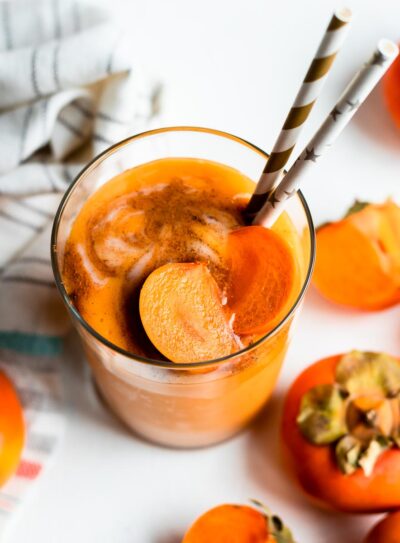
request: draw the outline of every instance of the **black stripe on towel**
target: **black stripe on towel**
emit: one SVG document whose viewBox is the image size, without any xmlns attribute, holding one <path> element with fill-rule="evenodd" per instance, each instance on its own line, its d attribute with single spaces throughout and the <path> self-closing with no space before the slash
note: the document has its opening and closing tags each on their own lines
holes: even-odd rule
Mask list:
<svg viewBox="0 0 400 543">
<path fill-rule="evenodd" d="M 31 204 L 20 199 L 15 198 L 14 200 L 13 198 L 13 202 L 19 206 L 30 210 L 37 213 L 39 215 L 48 218 L 52 218 L 53 214 L 46 211 L 42 209 L 38 208 Z"/>
<path fill-rule="evenodd" d="M 81 130 L 74 126 L 68 121 L 59 116 L 57 119 L 57 121 L 71 132 L 78 137 L 82 139 L 86 138 L 86 134 L 84 134 Z"/>
<path fill-rule="evenodd" d="M 8 2 L 1 2 L 2 12 L 2 16 L 4 36 L 5 44 L 7 50 L 13 49 L 12 48 L 12 36 L 10 22 L 10 13 L 9 9 L 10 7 L 10 3 Z"/>
<path fill-rule="evenodd" d="M 13 266 L 14 266 L 20 263 L 28 264 L 29 263 L 36 263 L 46 265 L 50 265 L 51 263 L 50 259 L 42 257 L 34 256 L 25 256 L 25 257 L 18 258 L 18 259 L 8 265 Z"/>
<path fill-rule="evenodd" d="M 90 110 L 84 106 L 77 100 L 73 102 L 70 105 L 82 113 L 85 117 L 89 119 L 93 119 L 94 117 L 94 113 Z"/>
<path fill-rule="evenodd" d="M 109 140 L 103 136 L 99 134 L 94 134 L 93 137 L 94 140 L 97 141 L 104 143 L 105 143 L 108 145 L 113 145 L 114 143 L 113 141 Z"/>
<path fill-rule="evenodd" d="M 69 184 L 70 183 L 74 180 L 74 177 L 69 170 L 67 164 L 64 163 L 63 166 L 63 173 L 67 183 Z"/>
<path fill-rule="evenodd" d="M 100 112 L 99 111 L 96 115 L 98 118 L 108 122 L 114 123 L 120 125 L 126 125 L 127 123 L 123 121 L 110 116 L 110 115 Z"/>
<path fill-rule="evenodd" d="M 39 88 L 37 76 L 37 64 L 38 48 L 34 48 L 32 51 L 31 62 L 31 81 L 33 90 L 36 97 L 40 97 L 41 93 Z"/>
<path fill-rule="evenodd" d="M 19 163 L 21 163 L 24 159 L 24 152 L 26 139 L 29 125 L 33 112 L 33 108 L 34 107 L 30 106 L 26 109 L 25 115 L 23 121 L 21 132 L 21 137 L 20 150 Z"/>
<path fill-rule="evenodd" d="M 34 225 L 19 218 L 13 216 L 9 214 L 3 210 L 0 210 L 0 217 L 2 217 L 10 222 L 23 226 L 32 230 L 38 233 L 41 229 L 41 227 L 37 226 Z"/>
<path fill-rule="evenodd" d="M 79 6 L 79 2 L 80 1 L 76 0 L 73 5 L 72 8 L 73 27 L 74 33 L 75 33 L 79 32 L 81 27 L 80 18 Z"/>
<path fill-rule="evenodd" d="M 41 286 L 49 288 L 55 288 L 56 286 L 54 282 L 45 280 L 27 277 L 19 276 L 6 276 L 1 276 L 1 282 L 18 283 L 23 283 L 29 285 Z"/>
<path fill-rule="evenodd" d="M 53 5 L 54 21 L 54 35 L 56 39 L 60 38 L 62 34 L 61 19 L 59 9 L 59 4 L 58 0 L 53 0 L 52 5 Z"/>
<path fill-rule="evenodd" d="M 53 75 L 55 87 L 55 91 L 60 90 L 61 86 L 59 75 L 59 56 L 60 44 L 56 42 L 53 52 L 53 66 L 52 64 L 53 71 Z"/>
<path fill-rule="evenodd" d="M 60 190 L 56 185 L 55 181 L 50 171 L 50 168 L 47 163 L 43 161 L 41 163 L 45 172 L 45 174 L 51 186 L 53 192 L 60 192 Z"/>
<path fill-rule="evenodd" d="M 119 39 L 117 39 L 112 48 L 109 55 L 106 65 L 106 74 L 111 75 L 113 72 L 113 64 L 115 52 L 119 43 Z"/>
</svg>

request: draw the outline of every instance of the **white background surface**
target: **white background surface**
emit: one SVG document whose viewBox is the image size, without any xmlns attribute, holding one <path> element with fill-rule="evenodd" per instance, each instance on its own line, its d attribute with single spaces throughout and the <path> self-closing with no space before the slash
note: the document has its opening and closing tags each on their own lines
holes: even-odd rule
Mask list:
<svg viewBox="0 0 400 543">
<path fill-rule="evenodd" d="M 292 483 L 282 465 L 277 440 L 277 430 L 283 391 L 303 367 L 320 357 L 354 348 L 380 350 L 400 354 L 400 308 L 373 314 L 363 314 L 331 306 L 310 289 L 295 338 L 286 361 L 276 394 L 263 414 L 248 430 L 229 442 L 206 450 L 190 451 L 172 451 L 147 444 L 129 434 L 99 403 L 91 387 L 79 350 L 71 339 L 64 367 L 67 392 L 68 425 L 64 444 L 15 526 L 9 543 L 179 543 L 186 527 L 203 511 L 222 502 L 246 502 L 249 497 L 261 499 L 288 522 L 300 543 L 356 543 L 361 540 L 373 517 L 360 518 L 323 512 L 312 507 Z M 165 83 L 163 125 L 190 124 L 214 127 L 234 133 L 266 149 L 270 149 L 335 4 L 329 0 L 241 0 L 152 0 L 114 1 L 116 14 L 130 27 L 136 44 L 133 54 Z M 393 127 L 383 107 L 378 89 L 359 112 L 331 153 L 322 160 L 304 189 L 316 223 L 341 215 L 354 198 L 381 200 L 392 194 L 400 201 L 400 132 Z M 353 0 L 347 3 L 356 12 L 351 33 L 333 68 L 323 95 L 313 112 L 302 139 L 303 145 L 329 110 L 348 79 L 369 54 L 380 37 L 400 39 L 400 1 Z"/>
</svg>

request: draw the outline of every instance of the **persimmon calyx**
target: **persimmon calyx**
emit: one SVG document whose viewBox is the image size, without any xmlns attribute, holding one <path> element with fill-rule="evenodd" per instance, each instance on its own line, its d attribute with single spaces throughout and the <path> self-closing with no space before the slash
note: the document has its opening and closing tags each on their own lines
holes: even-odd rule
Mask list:
<svg viewBox="0 0 400 543">
<path fill-rule="evenodd" d="M 321 445 L 331 443 L 335 441 L 346 433 L 346 427 L 344 417 L 344 404 L 341 392 L 338 387 L 327 384 L 315 386 L 302 398 L 301 409 L 297 419 L 299 425 L 304 436 L 310 441 L 315 444 Z"/>
<path fill-rule="evenodd" d="M 371 205 L 370 202 L 361 201 L 357 199 L 355 199 L 353 203 L 348 209 L 344 215 L 343 214 L 342 220 L 347 218 L 352 215 L 361 211 L 368 206 Z M 318 225 L 316 229 L 318 231 L 326 226 L 330 225 L 333 221 L 328 220 Z"/>
<path fill-rule="evenodd" d="M 302 397 L 297 421 L 300 431 L 309 442 L 316 445 L 331 445 L 335 450 L 336 463 L 344 474 L 350 474 L 360 467 L 366 476 L 370 476 L 380 455 L 389 448 L 400 448 L 400 362 L 388 354 L 354 351 L 343 356 L 336 365 L 335 383 L 318 385 L 312 388 Z"/>
<path fill-rule="evenodd" d="M 251 502 L 260 510 L 264 517 L 266 521 L 268 528 L 268 534 L 272 536 L 272 540 L 275 543 L 296 543 L 290 530 L 283 522 L 279 517 L 272 513 L 268 507 L 264 504 L 258 500 L 252 499 Z"/>
<path fill-rule="evenodd" d="M 367 202 L 361 201 L 357 199 L 354 202 L 347 211 L 343 218 L 346 218 L 355 213 L 357 213 L 361 211 L 365 208 L 371 203 Z"/>
</svg>

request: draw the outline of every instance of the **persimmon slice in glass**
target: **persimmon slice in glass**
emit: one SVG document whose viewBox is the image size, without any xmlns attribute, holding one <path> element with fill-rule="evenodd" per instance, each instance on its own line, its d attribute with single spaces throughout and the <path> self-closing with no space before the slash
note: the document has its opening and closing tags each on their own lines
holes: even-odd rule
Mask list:
<svg viewBox="0 0 400 543">
<path fill-rule="evenodd" d="M 7 480 L 13 475 L 17 468 L 19 463 L 24 442 L 25 432 L 25 427 L 22 407 L 12 383 L 4 373 L 0 371 L 0 488 L 4 485 Z"/>
<path fill-rule="evenodd" d="M 206 265 L 201 263 L 171 263 L 160 267 L 151 273 L 146 280 L 141 290 L 139 304 L 140 316 L 145 330 L 149 338 L 157 349 L 170 360 L 177 363 L 186 363 L 210 360 L 228 355 L 235 350 L 234 336 L 228 322 L 221 300 L 221 294 L 217 285 Z"/>
<path fill-rule="evenodd" d="M 227 248 L 227 254 L 230 265 L 230 277 L 228 291 L 228 306 L 234 314 L 233 326 L 235 333 L 241 335 L 266 333 L 274 327 L 281 319 L 290 299 L 294 283 L 295 263 L 289 247 L 283 239 L 272 230 L 259 226 L 251 226 L 241 228 L 229 234 Z"/>
</svg>

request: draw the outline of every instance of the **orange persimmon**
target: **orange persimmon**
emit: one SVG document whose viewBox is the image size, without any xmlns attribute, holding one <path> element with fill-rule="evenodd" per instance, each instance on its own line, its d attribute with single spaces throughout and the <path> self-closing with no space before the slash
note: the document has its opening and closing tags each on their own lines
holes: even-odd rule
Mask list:
<svg viewBox="0 0 400 543">
<path fill-rule="evenodd" d="M 379 310 L 398 303 L 400 299 L 400 209 L 392 200 L 382 204 L 358 204 L 358 211 L 351 212 L 342 220 L 322 226 L 317 230 L 317 255 L 313 278 L 313 282 L 320 293 L 330 300 L 340 304 L 366 310 Z"/>
<path fill-rule="evenodd" d="M 227 248 L 227 256 L 230 263 L 230 276 L 228 292 L 228 306 L 235 316 L 233 326 L 235 333 L 241 335 L 265 333 L 276 325 L 282 317 L 290 297 L 294 283 L 295 266 L 293 256 L 285 241 L 275 232 L 260 226 L 248 226 L 236 230 L 229 234 Z"/>
<path fill-rule="evenodd" d="M 23 411 L 15 390 L 11 382 L 5 374 L 0 371 L 0 489 L 11 476 L 16 470 L 18 466 L 24 442 L 25 430 Z"/>
<path fill-rule="evenodd" d="M 221 300 L 221 295 L 217 285 L 206 265 L 202 263 L 172 263 L 159 267 L 149 275 L 144 284 L 140 294 L 139 307 L 141 319 L 145 330 L 149 338 L 158 350 L 171 361 L 179 363 L 197 362 L 222 357 L 229 354 L 235 350 L 234 335 L 228 323 Z"/>
<path fill-rule="evenodd" d="M 382 82 L 384 99 L 389 112 L 391 115 L 396 125 L 400 128 L 400 57 L 397 57 L 385 75 Z"/>
<path fill-rule="evenodd" d="M 375 525 L 372 529 L 368 534 L 366 540 L 365 538 L 365 543 L 400 543 L 400 511 L 397 512 L 388 515 Z"/>
<path fill-rule="evenodd" d="M 266 512 L 244 505 L 238 505 L 226 504 L 214 508 L 208 511 L 197 519 L 187 532 L 183 539 L 182 543 L 288 543 L 294 543 L 293 539 L 290 532 L 283 524 L 279 518 Z"/>
<path fill-rule="evenodd" d="M 285 400 L 281 431 L 283 449 L 289 465 L 302 489 L 320 504 L 342 511 L 354 513 L 364 513 L 383 512 L 400 508 L 400 449 L 394 445 L 385 449 L 385 439 L 389 441 L 387 425 L 380 423 L 386 437 L 380 441 L 381 437 L 371 426 L 383 414 L 387 416 L 382 409 L 374 411 L 379 417 L 372 417 L 368 411 L 362 412 L 363 418 L 356 411 L 356 407 L 361 410 L 369 403 L 370 408 L 379 405 L 379 390 L 384 384 L 393 382 L 382 377 L 381 368 L 387 363 L 393 365 L 397 386 L 400 372 L 400 361 L 390 356 L 373 353 L 361 353 L 356 352 L 328 357 L 313 364 L 301 373 L 289 389 Z M 355 459 L 351 470 L 347 473 L 340 469 L 338 462 L 338 443 L 347 439 L 357 445 L 359 437 L 372 436 L 377 443 L 383 443 L 383 447 L 374 458 L 373 467 L 361 462 L 356 466 Z M 320 438 L 320 445 L 310 441 L 301 426 L 304 419 L 301 409 L 305 406 L 306 415 L 310 417 L 310 404 L 305 404 L 305 398 L 310 398 L 310 392 L 318 390 L 320 395 L 314 393 L 314 404 L 325 416 L 314 418 L 314 429 L 325 432 Z M 336 385 L 338 377 L 338 367 L 347 357 L 350 361 L 347 377 L 349 385 L 348 391 L 340 389 L 336 399 L 336 405 L 332 402 L 328 405 L 323 403 L 322 392 L 328 387 Z M 332 423 L 335 410 L 344 418 L 344 427 Z M 357 368 L 358 361 L 363 355 L 366 361 L 366 372 L 361 373 Z M 391 408 L 394 400 L 400 402 L 398 396 L 383 398 L 382 403 Z M 333 443 L 332 435 L 336 435 L 339 440 Z M 395 424 L 397 433 L 399 421 L 396 417 Z M 375 360 L 374 365 L 369 364 L 370 360 Z M 352 453 L 351 446 L 346 453 Z M 343 369 L 339 377 L 343 379 Z M 361 428 L 364 420 L 365 427 Z M 355 447 L 354 454 L 358 454 Z"/>
</svg>

